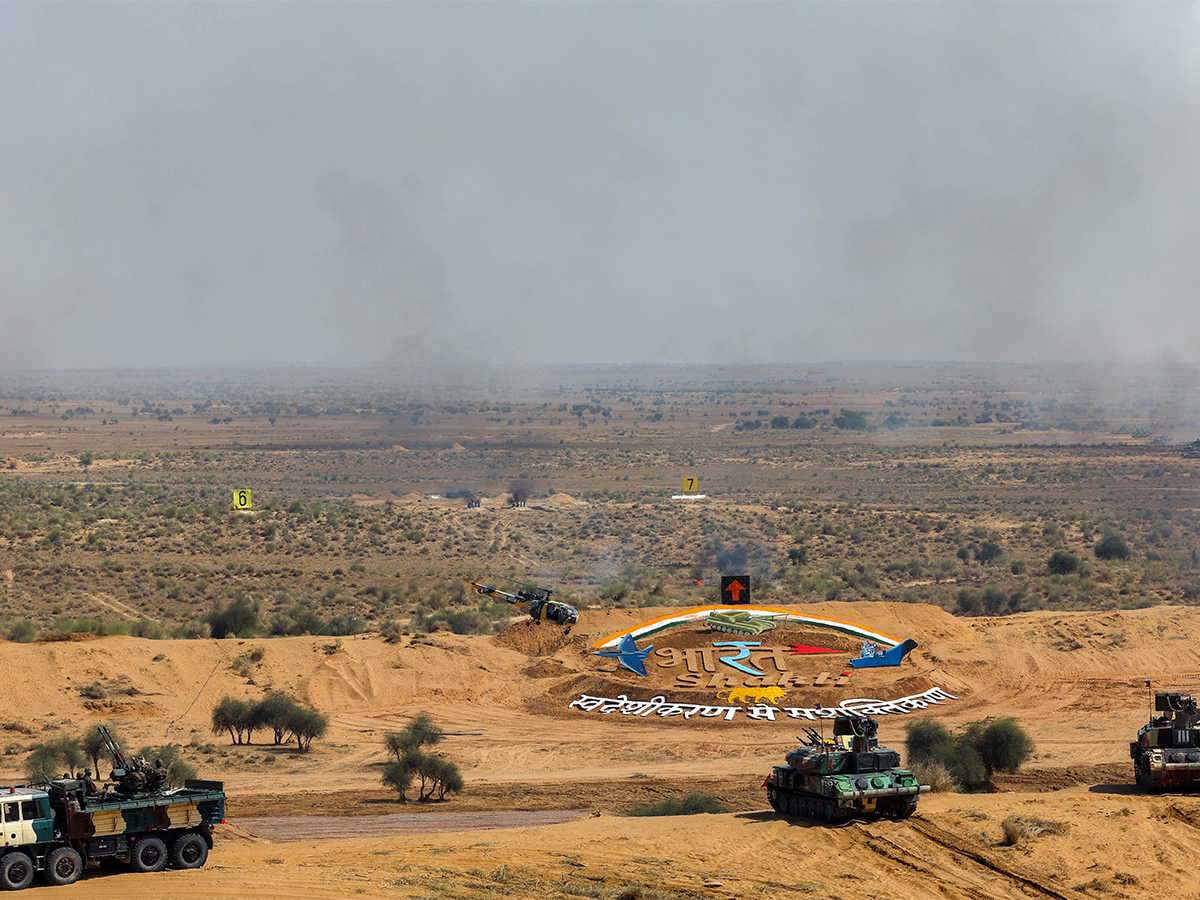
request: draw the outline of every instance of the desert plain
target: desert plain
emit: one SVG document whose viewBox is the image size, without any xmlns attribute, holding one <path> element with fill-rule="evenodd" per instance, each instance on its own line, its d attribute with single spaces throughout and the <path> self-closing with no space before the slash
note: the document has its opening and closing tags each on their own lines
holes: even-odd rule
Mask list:
<svg viewBox="0 0 1200 900">
<path fill-rule="evenodd" d="M 1133 786 L 1128 743 L 1148 717 L 1152 689 L 1193 690 L 1200 681 L 1200 519 L 1190 444 L 1200 430 L 1200 399 L 1189 372 L 998 368 L 816 367 L 804 369 L 495 371 L 456 381 L 443 373 L 313 372 L 22 373 L 0 376 L 0 649 L 8 677 L 0 706 L 0 777 L 20 783 L 26 756 L 40 742 L 109 722 L 131 747 L 172 745 L 202 776 L 226 782 L 229 816 L 205 869 L 147 875 L 102 868 L 67 888 L 32 887 L 34 897 L 282 897 L 923 898 L 1200 896 L 1200 800 L 1190 794 L 1147 796 Z M 913 818 L 820 826 L 771 812 L 761 782 L 813 722 L 780 712 L 860 698 L 891 700 L 936 687 L 950 697 L 919 711 L 879 716 L 881 743 L 903 751 L 906 722 L 928 715 L 953 728 L 988 717 L 1013 718 L 1035 741 L 1034 756 L 990 793 L 927 793 Z M 749 574 L 755 603 L 915 640 L 919 646 L 894 671 L 850 669 L 859 648 L 843 632 L 784 626 L 763 645 L 823 644 L 832 654 L 788 657 L 787 697 L 753 719 L 743 701 L 735 718 L 631 715 L 570 707 L 581 694 L 726 705 L 711 688 L 680 680 L 683 652 L 723 639 L 690 622 L 637 641 L 654 646 L 645 680 L 592 651 L 598 641 L 661 616 L 716 603 L 721 573 Z M 403 803 L 380 783 L 385 737 L 427 711 L 447 734 L 436 749 L 460 768 L 465 787 L 438 803 Z M 278 688 L 328 717 L 328 731 L 306 752 L 265 739 L 238 745 L 211 727 L 219 698 L 256 699 Z M 488 574 L 550 587 L 581 612 L 570 634 L 473 593 L 462 580 Z M 728 813 L 631 818 L 632 808 L 691 792 L 716 796 Z M 1004 821 L 1029 824 L 1018 842 L 1005 839 Z M 233 491 L 253 490 L 251 509 L 234 509 Z M 224 637 L 234 607 L 253 615 Z M 684 498 L 683 478 L 697 477 L 700 497 Z"/>
</svg>

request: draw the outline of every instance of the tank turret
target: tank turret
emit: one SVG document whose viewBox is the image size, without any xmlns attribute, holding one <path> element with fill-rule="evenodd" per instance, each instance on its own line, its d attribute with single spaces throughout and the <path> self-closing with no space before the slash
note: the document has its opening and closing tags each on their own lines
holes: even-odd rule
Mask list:
<svg viewBox="0 0 1200 900">
<path fill-rule="evenodd" d="M 1137 740 L 1130 742 L 1130 754 L 1134 762 L 1135 780 L 1140 787 L 1152 793 L 1193 790 L 1200 787 L 1200 716 L 1197 710 L 1197 702 L 1191 695 L 1167 692 L 1155 693 L 1154 715 L 1146 725 L 1138 730 Z"/>
<path fill-rule="evenodd" d="M 841 821 L 858 814 L 899 819 L 907 818 L 915 811 L 920 793 L 928 792 L 929 786 L 920 785 L 911 771 L 901 768 L 898 752 L 877 745 L 877 722 L 869 717 L 840 716 L 834 719 L 833 738 L 829 741 L 812 729 L 807 730 L 808 741 L 786 755 L 786 766 L 776 766 L 765 782 L 769 801 L 777 812 L 827 822 Z"/>
</svg>

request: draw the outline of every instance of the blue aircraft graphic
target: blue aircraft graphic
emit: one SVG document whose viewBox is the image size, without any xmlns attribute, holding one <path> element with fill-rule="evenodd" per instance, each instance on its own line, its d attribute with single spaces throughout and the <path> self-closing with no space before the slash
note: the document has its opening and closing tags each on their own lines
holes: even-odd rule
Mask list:
<svg viewBox="0 0 1200 900">
<path fill-rule="evenodd" d="M 644 661 L 653 648 L 653 644 L 644 650 L 638 650 L 632 635 L 625 635 L 615 649 L 603 649 L 592 651 L 596 655 L 617 659 L 618 663 L 636 674 L 647 677 Z"/>
</svg>

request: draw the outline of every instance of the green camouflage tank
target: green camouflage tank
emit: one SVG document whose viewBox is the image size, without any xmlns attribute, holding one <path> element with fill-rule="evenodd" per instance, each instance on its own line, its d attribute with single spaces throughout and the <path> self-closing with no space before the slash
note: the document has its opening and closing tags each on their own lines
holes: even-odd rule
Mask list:
<svg viewBox="0 0 1200 900">
<path fill-rule="evenodd" d="M 770 804 L 777 812 L 829 823 L 845 820 L 856 815 L 905 819 L 915 811 L 920 794 L 929 791 L 929 786 L 920 785 L 912 772 L 900 767 L 899 753 L 877 744 L 877 723 L 869 717 L 859 718 L 840 716 L 834 719 L 834 738 L 828 741 L 809 728 L 809 742 L 786 755 L 787 765 L 775 767 L 765 783 Z"/>
</svg>

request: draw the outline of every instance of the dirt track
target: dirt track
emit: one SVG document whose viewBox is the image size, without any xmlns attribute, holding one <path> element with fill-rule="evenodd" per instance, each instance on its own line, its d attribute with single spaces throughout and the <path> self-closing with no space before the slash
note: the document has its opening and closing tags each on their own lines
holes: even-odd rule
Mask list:
<svg viewBox="0 0 1200 900">
<path fill-rule="evenodd" d="M 342 839 L 432 833 L 442 833 L 539 826 L 558 824 L 593 814 L 590 809 L 550 811 L 522 811 L 514 810 L 467 812 L 438 812 L 376 816 L 326 817 L 283 817 L 238 819 L 233 823 L 253 836 L 276 842 Z"/>
</svg>

